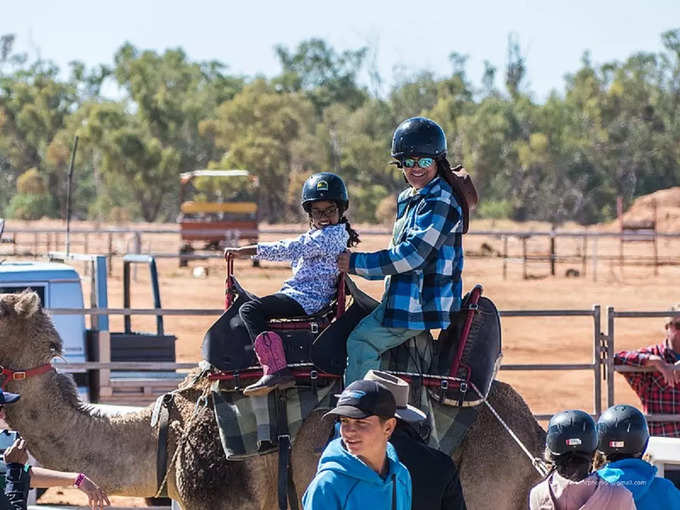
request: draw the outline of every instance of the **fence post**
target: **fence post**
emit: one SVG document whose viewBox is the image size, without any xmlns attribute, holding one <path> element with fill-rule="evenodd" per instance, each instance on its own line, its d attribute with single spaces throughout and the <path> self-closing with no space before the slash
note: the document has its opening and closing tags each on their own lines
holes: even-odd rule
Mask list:
<svg viewBox="0 0 680 510">
<path fill-rule="evenodd" d="M 593 341 L 593 353 L 594 375 L 594 409 L 595 413 L 598 418 L 601 413 L 601 343 L 600 339 L 601 335 L 601 310 L 600 305 L 593 305 L 593 318 L 594 322 Z"/>
<path fill-rule="evenodd" d="M 593 247 L 592 266 L 593 282 L 597 282 L 597 276 L 598 254 L 598 238 L 599 237 L 595 236 L 593 242 Z"/>
<path fill-rule="evenodd" d="M 137 230 L 134 235 L 134 249 L 136 254 L 141 254 L 142 252 L 142 246 L 141 233 Z M 133 268 L 133 279 L 136 283 L 137 279 L 137 268 L 136 264 Z"/>
<path fill-rule="evenodd" d="M 550 237 L 550 260 L 551 276 L 555 277 L 555 260 L 556 256 L 555 249 L 556 249 L 555 244 L 555 239 L 554 230 L 551 230 Z"/>
<path fill-rule="evenodd" d="M 587 251 L 588 247 L 587 236 L 583 234 L 582 241 L 582 275 L 585 279 L 586 276 L 587 266 Z"/>
<path fill-rule="evenodd" d="M 107 363 L 111 362 L 111 344 L 110 331 L 98 331 L 98 361 Z M 98 383 L 99 385 L 99 398 L 112 396 L 112 389 L 110 380 L 111 374 L 111 369 L 99 369 Z"/>
<path fill-rule="evenodd" d="M 614 377 L 615 373 L 614 368 L 614 319 L 615 315 L 613 306 L 609 306 L 607 313 L 608 328 L 607 329 L 607 356 L 606 360 L 607 388 L 607 407 L 610 407 L 614 405 Z"/>
<path fill-rule="evenodd" d="M 507 279 L 507 269 L 508 247 L 508 238 L 507 234 L 502 236 L 503 242 L 503 280 Z"/>
<path fill-rule="evenodd" d="M 525 281 L 528 277 L 527 272 L 527 262 L 528 264 L 527 255 L 527 242 L 528 236 L 523 234 L 522 238 L 523 260 L 523 278 Z"/>
<path fill-rule="evenodd" d="M 112 275 L 113 263 L 113 233 L 109 231 L 108 236 L 108 247 L 107 251 L 108 261 L 108 275 L 110 276 Z"/>
</svg>

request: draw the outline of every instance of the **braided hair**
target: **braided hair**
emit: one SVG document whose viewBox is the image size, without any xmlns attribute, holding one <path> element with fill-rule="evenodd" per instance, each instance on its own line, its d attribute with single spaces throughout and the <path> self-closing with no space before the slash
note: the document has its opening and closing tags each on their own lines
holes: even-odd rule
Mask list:
<svg viewBox="0 0 680 510">
<path fill-rule="evenodd" d="M 570 452 L 560 455 L 555 454 L 546 448 L 545 455 L 545 460 L 552 464 L 551 468 L 546 478 L 556 470 L 562 476 L 570 480 L 578 482 L 586 478 L 592 471 L 595 452 L 588 454 L 584 452 Z"/>
</svg>

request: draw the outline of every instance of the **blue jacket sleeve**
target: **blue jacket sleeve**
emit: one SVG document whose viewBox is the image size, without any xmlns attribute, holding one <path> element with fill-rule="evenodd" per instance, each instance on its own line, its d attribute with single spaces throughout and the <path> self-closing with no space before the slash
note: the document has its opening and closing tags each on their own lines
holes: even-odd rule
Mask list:
<svg viewBox="0 0 680 510">
<path fill-rule="evenodd" d="M 5 494 L 9 504 L 8 508 L 12 510 L 26 510 L 27 506 L 27 502 L 30 480 L 30 476 L 28 472 L 24 470 L 24 465 L 18 464 L 9 464 L 6 477 Z"/>
<path fill-rule="evenodd" d="M 353 253 L 350 258 L 350 273 L 369 278 L 408 272 L 421 268 L 425 264 L 430 253 L 440 248 L 451 233 L 462 231 L 461 210 L 454 197 L 450 195 L 450 202 L 439 198 L 424 199 L 416 208 L 414 226 L 410 228 L 404 240 L 391 248 L 372 253 Z"/>
<path fill-rule="evenodd" d="M 322 472 L 317 474 L 305 492 L 302 499 L 303 506 L 303 510 L 343 510 L 343 503 L 339 493 L 337 491 L 337 484 L 333 484 L 333 475 L 329 472 Z"/>
</svg>

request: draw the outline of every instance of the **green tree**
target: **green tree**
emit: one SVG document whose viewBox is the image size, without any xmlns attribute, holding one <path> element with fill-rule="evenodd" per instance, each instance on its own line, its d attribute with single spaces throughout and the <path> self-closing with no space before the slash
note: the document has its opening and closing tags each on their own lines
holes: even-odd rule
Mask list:
<svg viewBox="0 0 680 510">
<path fill-rule="evenodd" d="M 286 202 L 288 183 L 293 171 L 304 171 L 304 167 L 295 167 L 293 148 L 296 141 L 303 137 L 314 116 L 312 104 L 300 93 L 279 93 L 274 86 L 263 79 L 258 79 L 246 87 L 231 100 L 224 103 L 217 109 L 217 118 L 201 122 L 201 132 L 214 138 L 218 148 L 224 150 L 224 157 L 214 162 L 212 166 L 247 169 L 255 173 L 260 180 L 260 201 L 259 206 L 261 217 L 273 222 L 286 218 Z M 308 152 L 318 151 L 319 147 L 309 146 Z"/>
<path fill-rule="evenodd" d="M 367 91 L 357 83 L 357 75 L 362 67 L 369 49 L 365 47 L 354 50 L 346 50 L 339 53 L 323 39 L 313 38 L 301 42 L 293 52 L 283 45 L 276 46 L 275 51 L 283 70 L 282 75 L 275 80 L 276 85 L 282 90 L 294 92 L 303 91 L 316 107 L 318 114 L 329 105 L 340 103 L 354 109 L 363 103 L 367 97 Z"/>
</svg>

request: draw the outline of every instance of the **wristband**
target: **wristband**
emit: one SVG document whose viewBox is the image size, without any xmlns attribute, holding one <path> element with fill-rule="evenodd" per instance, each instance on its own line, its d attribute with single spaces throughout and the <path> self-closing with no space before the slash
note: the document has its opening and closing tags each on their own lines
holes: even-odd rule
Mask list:
<svg viewBox="0 0 680 510">
<path fill-rule="evenodd" d="M 76 478 L 75 482 L 73 484 L 74 487 L 79 488 L 85 478 L 85 474 L 83 473 L 79 473 Z"/>
</svg>

